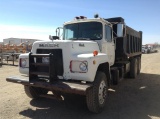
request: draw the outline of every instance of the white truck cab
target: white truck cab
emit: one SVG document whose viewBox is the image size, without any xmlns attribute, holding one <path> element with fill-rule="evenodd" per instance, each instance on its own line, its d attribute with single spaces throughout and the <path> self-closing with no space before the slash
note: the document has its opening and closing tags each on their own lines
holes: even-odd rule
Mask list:
<svg viewBox="0 0 160 119">
<path fill-rule="evenodd" d="M 105 63 L 106 63 L 110 66 L 114 65 L 115 57 L 115 45 L 114 41 L 113 36 L 112 24 L 101 18 L 92 19 L 82 18 L 79 17 L 70 22 L 66 22 L 63 27 L 63 39 L 61 40 L 43 41 L 38 41 L 33 44 L 33 47 L 31 51 L 33 54 L 37 54 L 39 50 L 41 54 L 42 53 L 51 53 L 51 50 L 58 49 L 56 50 L 61 49 L 63 58 L 57 62 L 63 64 L 63 73 L 60 75 L 58 75 L 59 79 L 63 79 L 67 80 L 71 79 L 84 81 L 93 82 L 99 65 Z M 19 68 L 20 72 L 25 74 L 29 74 L 29 54 L 23 54 L 19 56 L 20 62 Z M 96 56 L 93 52 L 97 52 Z"/>
</svg>

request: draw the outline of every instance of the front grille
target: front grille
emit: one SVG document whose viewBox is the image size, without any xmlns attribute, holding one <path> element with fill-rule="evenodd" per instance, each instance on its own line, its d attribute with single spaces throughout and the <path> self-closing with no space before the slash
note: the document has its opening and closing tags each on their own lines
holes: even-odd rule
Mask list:
<svg viewBox="0 0 160 119">
<path fill-rule="evenodd" d="M 53 54 L 55 58 L 54 62 L 55 68 L 55 70 L 56 74 L 62 76 L 63 74 L 63 62 L 62 49 L 37 49 L 37 54 Z M 44 66 L 41 66 L 37 68 L 37 71 L 44 72 L 49 72 L 49 68 Z M 36 62 L 41 63 L 42 63 L 42 58 L 37 58 Z"/>
<path fill-rule="evenodd" d="M 29 81 L 41 81 L 39 80 L 44 81 L 51 82 L 52 84 L 52 82 L 57 80 L 58 79 L 58 75 L 61 76 L 62 76 L 64 71 L 63 70 L 63 58 L 62 49 L 37 49 L 37 53 L 35 54 L 30 53 L 29 56 Z M 44 59 L 42 60 L 47 59 L 49 60 L 49 62 L 45 62 L 41 60 Z"/>
</svg>

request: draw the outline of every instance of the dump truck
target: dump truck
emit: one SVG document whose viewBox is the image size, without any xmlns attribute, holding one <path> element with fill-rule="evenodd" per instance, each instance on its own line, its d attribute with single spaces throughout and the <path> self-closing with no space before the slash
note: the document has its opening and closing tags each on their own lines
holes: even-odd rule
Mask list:
<svg viewBox="0 0 160 119">
<path fill-rule="evenodd" d="M 101 18 L 97 15 L 93 18 L 87 18 L 83 16 L 75 17 L 74 20 L 64 23 L 63 28 L 63 37 L 61 40 L 59 36 L 50 36 L 51 41 L 38 41 L 34 42 L 32 49 L 30 53 L 22 54 L 19 57 L 19 71 L 24 75 L 20 76 L 12 76 L 5 78 L 9 82 L 18 83 L 24 85 L 25 92 L 28 97 L 35 99 L 35 98 L 46 97 L 51 98 L 55 97 L 59 99 L 65 94 L 69 94 L 73 95 L 75 94 L 82 95 L 86 97 L 86 103 L 89 110 L 94 113 L 99 113 L 103 110 L 105 105 L 108 98 L 108 91 L 109 87 L 113 85 L 117 85 L 122 78 L 126 77 L 135 78 L 140 73 L 141 67 L 142 31 L 137 31 L 130 27 L 126 25 L 125 21 L 122 17 L 108 18 Z M 52 94 L 48 93 L 48 91 L 54 92 Z"/>
</svg>

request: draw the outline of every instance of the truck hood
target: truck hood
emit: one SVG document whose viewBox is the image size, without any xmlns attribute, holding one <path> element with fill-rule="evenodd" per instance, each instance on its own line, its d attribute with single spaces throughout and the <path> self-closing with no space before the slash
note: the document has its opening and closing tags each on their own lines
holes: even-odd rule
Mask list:
<svg viewBox="0 0 160 119">
<path fill-rule="evenodd" d="M 97 42 L 93 41 L 77 40 L 76 41 L 72 40 L 73 41 L 69 40 L 54 40 L 52 41 L 38 41 L 33 44 L 32 48 L 32 52 L 35 53 L 36 53 L 37 49 L 61 49 L 66 53 L 74 54 L 89 53 L 93 52 L 95 50 L 99 51 L 99 47 Z"/>
</svg>

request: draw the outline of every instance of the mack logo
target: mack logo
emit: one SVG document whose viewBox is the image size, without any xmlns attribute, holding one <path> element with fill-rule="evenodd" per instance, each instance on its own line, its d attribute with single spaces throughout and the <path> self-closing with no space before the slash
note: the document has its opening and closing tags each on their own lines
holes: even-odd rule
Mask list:
<svg viewBox="0 0 160 119">
<path fill-rule="evenodd" d="M 39 47 L 59 47 L 59 44 L 54 44 L 56 43 L 52 44 L 39 44 Z"/>
</svg>

